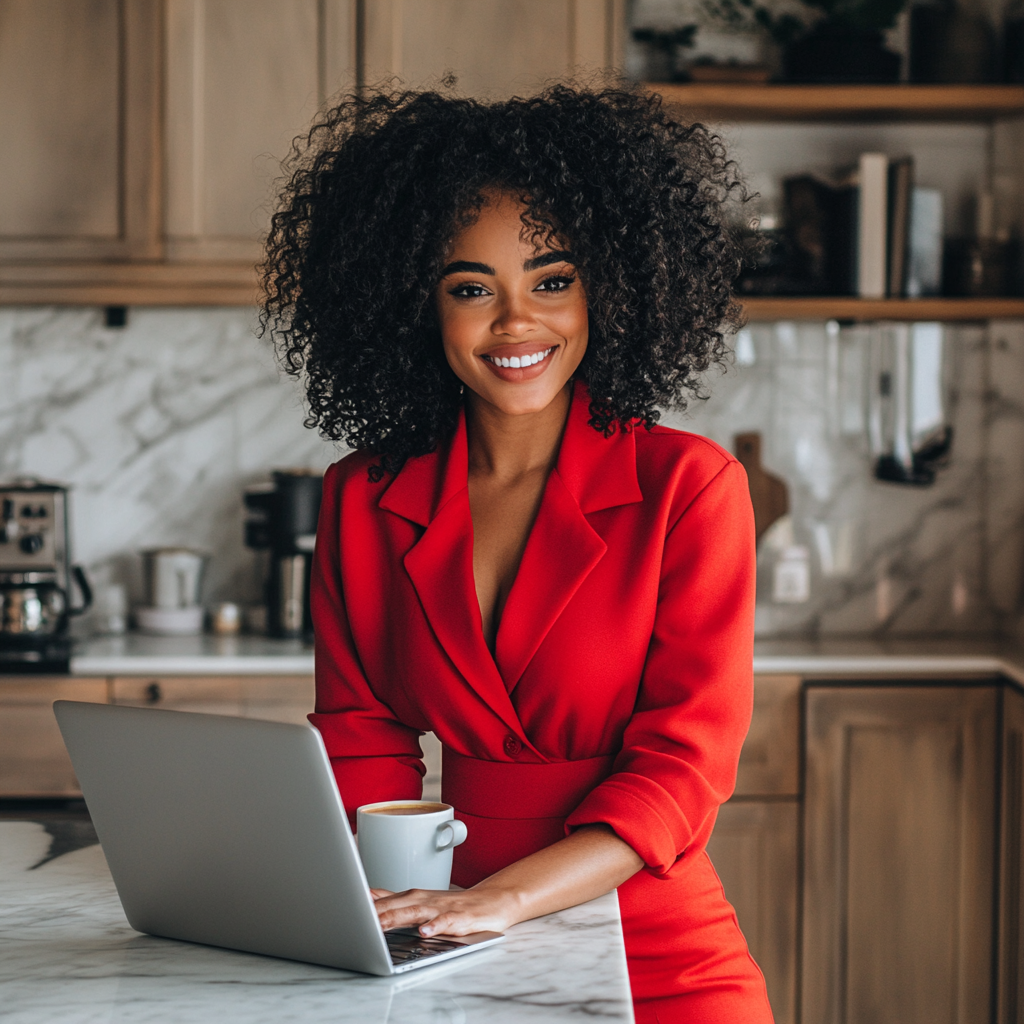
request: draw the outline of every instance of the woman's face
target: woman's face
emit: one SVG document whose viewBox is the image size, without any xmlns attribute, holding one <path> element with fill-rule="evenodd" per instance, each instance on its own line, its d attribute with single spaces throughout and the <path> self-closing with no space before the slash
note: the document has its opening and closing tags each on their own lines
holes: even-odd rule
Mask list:
<svg viewBox="0 0 1024 1024">
<path fill-rule="evenodd" d="M 475 394 L 504 413 L 516 416 L 546 409 L 565 386 L 582 361 L 588 343 L 588 319 L 586 297 L 569 252 L 557 245 L 537 247 L 523 236 L 522 205 L 507 195 L 497 194 L 482 209 L 477 219 L 454 238 L 437 292 L 437 305 L 445 354 L 455 374 Z"/>
</svg>

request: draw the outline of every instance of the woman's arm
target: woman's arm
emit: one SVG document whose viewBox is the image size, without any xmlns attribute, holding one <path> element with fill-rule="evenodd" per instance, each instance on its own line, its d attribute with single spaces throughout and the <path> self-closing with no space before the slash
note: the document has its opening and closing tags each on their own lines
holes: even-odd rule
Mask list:
<svg viewBox="0 0 1024 1024">
<path fill-rule="evenodd" d="M 479 931 L 503 931 L 517 923 L 585 902 L 618 887 L 644 865 L 638 854 L 606 825 L 597 824 L 581 827 L 566 838 L 512 864 L 467 890 L 447 892 L 412 890 L 397 895 L 374 889 L 378 913 L 384 930 L 419 925 L 422 936 L 438 934 L 463 935 Z"/>
</svg>

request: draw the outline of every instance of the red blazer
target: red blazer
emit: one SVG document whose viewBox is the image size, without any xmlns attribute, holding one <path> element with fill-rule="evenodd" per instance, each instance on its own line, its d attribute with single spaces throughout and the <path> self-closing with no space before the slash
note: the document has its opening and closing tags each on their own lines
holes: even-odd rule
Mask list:
<svg viewBox="0 0 1024 1024">
<path fill-rule="evenodd" d="M 464 886 L 585 823 L 605 822 L 640 854 L 646 866 L 633 890 L 619 888 L 636 996 L 640 946 L 661 948 L 682 927 L 670 913 L 695 913 L 694 888 L 712 889 L 713 919 L 735 921 L 703 852 L 720 804 L 730 796 L 752 708 L 752 658 L 755 573 L 753 518 L 743 469 L 730 454 L 703 437 L 660 427 L 604 436 L 587 425 L 589 394 L 577 384 L 556 467 L 548 483 L 497 633 L 494 658 L 485 644 L 473 577 L 466 432 L 462 418 L 451 442 L 436 453 L 410 460 L 396 476 L 374 484 L 367 479 L 373 456 L 356 452 L 331 467 L 325 477 L 312 584 L 316 647 L 317 712 L 309 717 L 324 737 L 345 806 L 421 796 L 420 733 L 432 729 L 445 745 L 444 795 L 470 823 L 470 840 L 457 851 L 453 878 Z M 671 978 L 661 967 L 664 991 L 681 991 L 677 948 Z M 655 915 L 660 922 L 644 941 L 629 942 Z M 701 883 L 683 865 L 700 860 Z M 740 936 L 737 947 L 756 976 Z"/>
<path fill-rule="evenodd" d="M 310 719 L 322 733 L 349 813 L 364 802 L 420 796 L 423 770 L 418 734 L 432 729 L 451 750 L 483 760 L 532 763 L 614 756 L 614 770 L 575 808 L 568 825 L 605 821 L 638 852 L 651 872 L 662 873 L 710 835 L 718 806 L 730 796 L 752 708 L 754 530 L 744 471 L 734 458 L 706 438 L 658 427 L 604 437 L 588 425 L 588 394 L 578 386 L 561 448 L 500 623 L 493 659 L 484 641 L 473 575 L 465 421 L 444 451 L 410 460 L 395 478 L 371 484 L 366 473 L 374 457 L 354 452 L 326 473 L 311 595 L 316 633 L 317 712 Z"/>
</svg>

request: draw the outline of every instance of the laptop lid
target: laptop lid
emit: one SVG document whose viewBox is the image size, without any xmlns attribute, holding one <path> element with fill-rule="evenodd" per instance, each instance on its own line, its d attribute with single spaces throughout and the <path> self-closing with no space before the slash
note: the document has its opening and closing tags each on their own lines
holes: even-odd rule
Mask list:
<svg viewBox="0 0 1024 1024">
<path fill-rule="evenodd" d="M 150 934 L 381 975 L 394 973 L 391 959 L 321 737 L 313 727 L 155 709 L 59 701 L 53 707 L 129 924 Z"/>
</svg>

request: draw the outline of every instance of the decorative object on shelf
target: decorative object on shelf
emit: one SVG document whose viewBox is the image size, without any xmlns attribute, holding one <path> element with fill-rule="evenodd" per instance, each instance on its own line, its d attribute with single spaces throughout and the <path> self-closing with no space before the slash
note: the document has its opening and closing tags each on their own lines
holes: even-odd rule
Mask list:
<svg viewBox="0 0 1024 1024">
<path fill-rule="evenodd" d="M 984 15 L 967 10 L 952 0 L 915 4 L 910 11 L 909 75 L 912 82 L 931 84 L 973 83 L 979 84 L 997 80 L 996 40 L 994 28 Z"/>
<path fill-rule="evenodd" d="M 220 602 L 211 609 L 210 616 L 210 630 L 217 635 L 234 635 L 240 632 L 242 621 L 242 614 L 239 605 L 233 602 Z"/>
<path fill-rule="evenodd" d="M 1012 290 L 1012 271 L 1015 246 L 1005 225 L 997 225 L 995 195 L 990 191 L 984 191 L 977 197 L 974 236 L 970 238 L 950 239 L 946 241 L 944 265 L 944 290 L 946 294 L 956 296 L 992 297 L 1008 295 Z"/>
<path fill-rule="evenodd" d="M 942 283 L 943 240 L 943 199 L 940 190 L 914 186 L 912 190 L 909 232 L 909 247 L 905 295 L 911 299 L 941 295 Z"/>
<path fill-rule="evenodd" d="M 1024 0 L 1011 0 L 1006 9 L 1003 24 L 1002 51 L 1002 80 L 1009 83 L 1024 83 Z"/>
<path fill-rule="evenodd" d="M 688 81 L 690 76 L 680 67 L 680 51 L 693 47 L 698 27 L 695 23 L 676 28 L 662 29 L 650 27 L 637 28 L 633 30 L 632 36 L 634 40 L 645 45 L 647 52 L 647 78 L 651 81 Z"/>
<path fill-rule="evenodd" d="M 767 471 L 762 464 L 762 438 L 759 432 L 738 433 L 734 438 L 734 450 L 737 458 L 746 471 L 755 521 L 755 534 L 758 541 L 773 524 L 789 512 L 789 498 L 787 485 L 783 479 Z"/>
<path fill-rule="evenodd" d="M 803 10 L 799 16 L 790 10 L 780 14 L 757 0 L 704 0 L 702 6 L 711 16 L 737 31 L 761 28 L 783 49 L 783 76 L 785 81 L 797 83 L 887 83 L 900 81 L 901 56 L 885 48 L 883 33 L 894 26 L 906 0 L 802 0 Z"/>
</svg>

